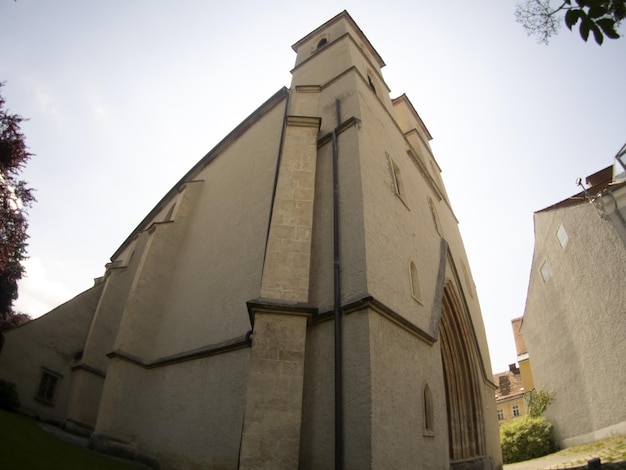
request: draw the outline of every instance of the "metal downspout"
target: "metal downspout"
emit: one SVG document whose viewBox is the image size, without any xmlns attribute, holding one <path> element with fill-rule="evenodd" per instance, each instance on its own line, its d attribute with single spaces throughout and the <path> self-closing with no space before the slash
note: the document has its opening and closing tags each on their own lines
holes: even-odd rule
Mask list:
<svg viewBox="0 0 626 470">
<path fill-rule="evenodd" d="M 335 378 L 335 470 L 342 470 L 344 453 L 343 430 L 343 398 L 342 375 L 342 320 L 340 286 L 339 227 L 339 199 L 338 164 L 338 152 L 337 129 L 341 124 L 340 111 L 340 100 L 336 99 L 336 110 L 337 126 L 332 134 L 333 172 L 333 225 L 334 279 L 334 338 L 335 354 L 334 358 Z"/>
</svg>

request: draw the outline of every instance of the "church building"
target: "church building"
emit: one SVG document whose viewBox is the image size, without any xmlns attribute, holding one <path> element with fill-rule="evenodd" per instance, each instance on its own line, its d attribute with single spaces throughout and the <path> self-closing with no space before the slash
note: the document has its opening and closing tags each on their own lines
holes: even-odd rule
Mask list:
<svg viewBox="0 0 626 470">
<path fill-rule="evenodd" d="M 480 307 L 458 225 L 430 146 L 429 132 L 406 94 L 393 99 L 380 70 L 386 64 L 346 10 L 294 43 L 296 58 L 290 88 L 279 89 L 184 175 L 118 247 L 95 286 L 40 318 L 7 333 L 0 359 L 0 378 L 17 384 L 23 412 L 58 423 L 68 430 L 89 436 L 93 449 L 142 462 L 156 468 L 251 469 L 502 469 L 494 384 Z"/>
</svg>

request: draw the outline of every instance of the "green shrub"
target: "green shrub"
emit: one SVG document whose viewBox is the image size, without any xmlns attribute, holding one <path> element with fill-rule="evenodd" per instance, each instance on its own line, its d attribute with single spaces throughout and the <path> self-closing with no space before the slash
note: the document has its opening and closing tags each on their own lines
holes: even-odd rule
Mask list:
<svg viewBox="0 0 626 470">
<path fill-rule="evenodd" d="M 519 419 L 501 426 L 500 431 L 500 438 L 504 463 L 506 464 L 533 459 L 543 456 L 555 451 L 552 424 L 543 417 L 533 418 L 529 416 L 525 416 Z"/>
<path fill-rule="evenodd" d="M 0 408 L 10 411 L 15 411 L 20 407 L 20 403 L 16 387 L 14 383 L 8 382 L 0 379 Z"/>
</svg>

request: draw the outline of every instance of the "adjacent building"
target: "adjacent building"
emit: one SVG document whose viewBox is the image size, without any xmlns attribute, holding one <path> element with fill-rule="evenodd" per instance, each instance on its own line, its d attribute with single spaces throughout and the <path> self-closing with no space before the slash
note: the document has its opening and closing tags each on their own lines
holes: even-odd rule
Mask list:
<svg viewBox="0 0 626 470">
<path fill-rule="evenodd" d="M 524 398 L 525 390 L 523 386 L 520 370 L 515 364 L 511 364 L 508 371 L 494 374 L 494 381 L 498 387 L 495 394 L 498 420 L 500 425 L 510 422 L 526 414 L 526 407 Z"/>
<path fill-rule="evenodd" d="M 498 420 L 501 425 L 514 420 L 526 414 L 526 405 L 525 394 L 534 389 L 534 384 L 528 351 L 521 330 L 523 317 L 519 317 L 511 320 L 517 354 L 517 359 L 519 367 L 514 363 L 509 365 L 509 370 L 504 372 L 494 374 L 494 382 L 497 386 L 496 395 L 497 410 Z"/>
<path fill-rule="evenodd" d="M 557 441 L 563 447 L 611 436 L 626 434 L 626 408 L 624 398 L 626 343 L 623 336 L 626 329 L 626 176 L 624 162 L 625 146 L 618 154 L 613 165 L 588 177 L 583 191 L 567 199 L 535 213 L 535 245 L 526 306 L 521 329 L 532 361 L 532 371 L 536 388 L 555 392 L 555 402 L 548 407 L 546 417 L 553 423 Z"/>
<path fill-rule="evenodd" d="M 383 59 L 345 10 L 294 44 L 296 59 L 291 86 L 277 91 L 182 177 L 116 250 L 97 285 L 43 317 L 8 333 L 0 359 L 0 378 L 16 382 L 25 412 L 61 422 L 68 429 L 91 436 L 93 448 L 165 468 L 366 468 L 425 469 L 485 469 L 502 468 L 491 366 L 479 304 L 458 225 L 430 146 L 430 134 L 407 95 L 391 99 L 382 74 Z"/>
<path fill-rule="evenodd" d="M 533 390 L 535 387 L 530 358 L 524 337 L 522 333 L 523 317 L 519 317 L 511 320 L 517 356 L 517 361 L 519 365 L 519 373 L 521 378 L 523 390 L 527 392 Z"/>
</svg>

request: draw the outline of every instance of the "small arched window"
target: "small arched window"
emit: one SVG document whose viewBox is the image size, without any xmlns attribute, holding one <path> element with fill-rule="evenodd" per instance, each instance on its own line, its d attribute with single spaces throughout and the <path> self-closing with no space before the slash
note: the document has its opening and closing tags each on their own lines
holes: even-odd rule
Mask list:
<svg viewBox="0 0 626 470">
<path fill-rule="evenodd" d="M 367 75 L 368 83 L 371 90 L 376 94 L 376 89 L 373 81 L 370 76 L 371 75 Z"/>
<path fill-rule="evenodd" d="M 385 152 L 389 164 L 392 180 L 393 189 L 395 194 L 401 198 L 404 197 L 404 188 L 402 179 L 399 168 L 395 162 L 391 158 L 388 153 Z"/>
<path fill-rule="evenodd" d="M 423 305 L 423 298 L 421 284 L 418 271 L 415 264 L 412 260 L 410 263 L 410 274 L 411 290 L 411 294 L 414 300 Z"/>
<path fill-rule="evenodd" d="M 319 40 L 317 44 L 317 49 L 319 49 L 326 45 L 328 42 L 327 38 L 325 37 Z"/>
<path fill-rule="evenodd" d="M 434 421 L 433 402 L 432 393 L 428 384 L 426 383 L 423 389 L 423 418 L 424 436 L 434 436 Z"/>
<path fill-rule="evenodd" d="M 431 211 L 431 213 L 435 227 L 440 236 L 443 236 L 443 233 L 440 220 L 434 204 L 434 203 L 430 197 L 428 199 L 429 206 Z"/>
</svg>

